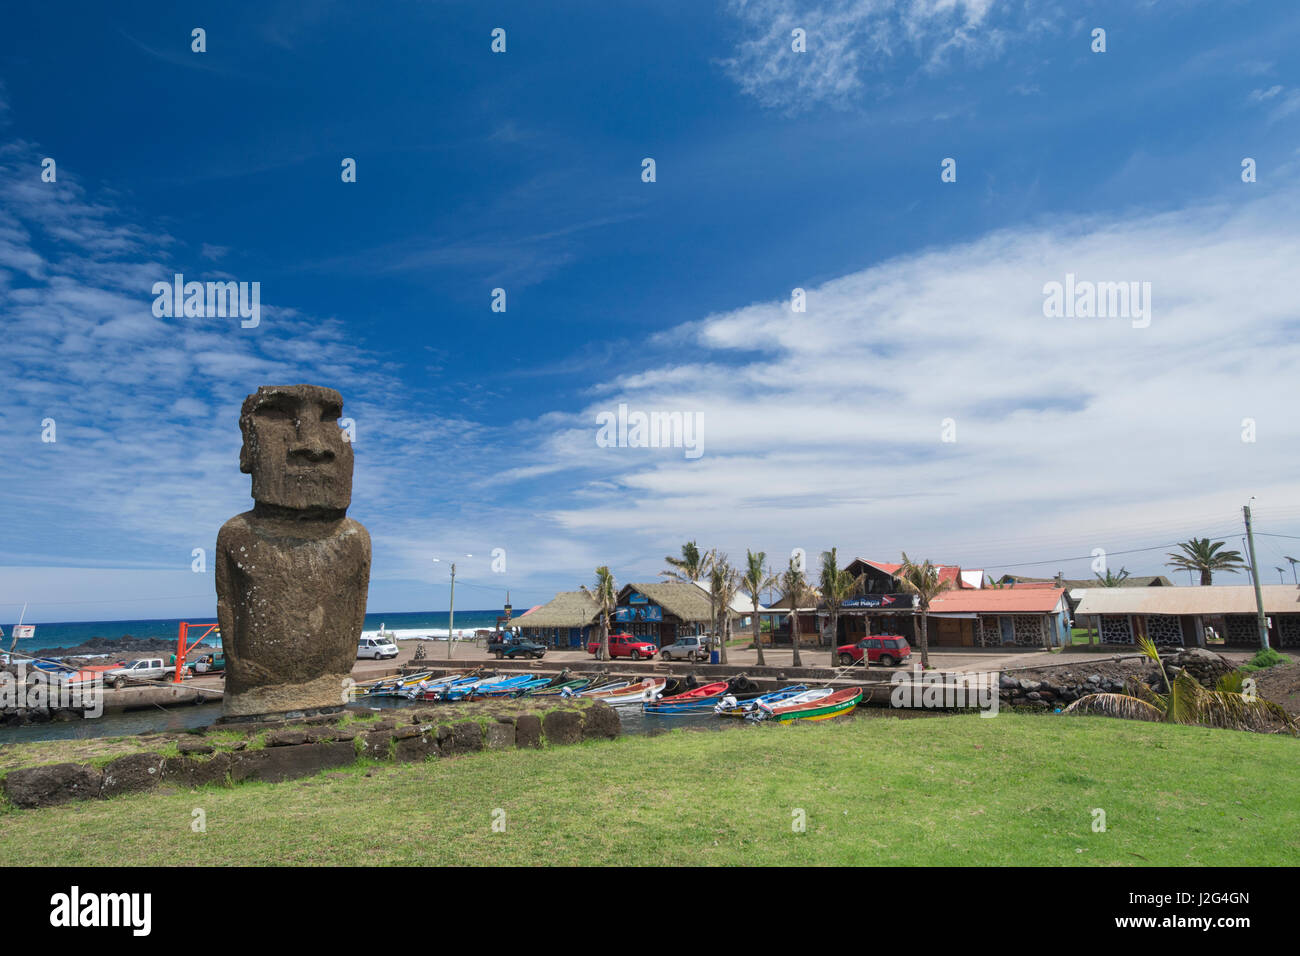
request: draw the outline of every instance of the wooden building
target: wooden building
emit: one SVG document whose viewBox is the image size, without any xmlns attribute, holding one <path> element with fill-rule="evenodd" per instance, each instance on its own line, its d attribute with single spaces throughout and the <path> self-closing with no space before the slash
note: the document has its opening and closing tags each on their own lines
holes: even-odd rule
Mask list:
<svg viewBox="0 0 1300 956">
<path fill-rule="evenodd" d="M 556 648 L 585 647 L 588 640 L 599 637 L 599 608 L 596 602 L 582 590 L 559 592 L 550 602 L 530 609 L 513 622 L 519 629 L 521 634 L 537 642 Z"/>
<path fill-rule="evenodd" d="M 688 635 L 702 635 L 710 632 L 712 610 L 709 593 L 700 585 L 692 582 L 659 581 L 655 582 L 625 584 L 619 593 L 612 632 L 629 633 L 653 642 L 659 646 L 674 643 L 678 637 Z M 733 609 L 732 616 L 738 616 Z"/>
</svg>

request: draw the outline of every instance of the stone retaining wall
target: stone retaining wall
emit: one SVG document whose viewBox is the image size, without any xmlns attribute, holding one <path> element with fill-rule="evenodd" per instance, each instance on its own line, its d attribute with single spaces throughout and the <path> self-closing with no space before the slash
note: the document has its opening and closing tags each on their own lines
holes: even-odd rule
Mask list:
<svg viewBox="0 0 1300 956">
<path fill-rule="evenodd" d="M 409 762 L 470 754 L 478 751 L 565 745 L 593 739 L 614 739 L 622 730 L 616 711 L 604 703 L 585 701 L 545 712 L 539 708 L 511 713 L 494 712 L 450 723 L 436 710 L 398 710 L 380 720 L 336 726 L 344 715 L 332 715 L 289 724 L 225 725 L 208 728 L 209 732 L 265 733 L 264 747 L 250 749 L 247 740 L 230 745 L 209 743 L 201 733 L 177 737 L 177 755 L 139 753 L 120 756 L 101 766 L 77 763 L 64 763 L 11 770 L 4 778 L 3 790 L 10 803 L 23 808 L 50 806 L 78 800 L 107 798 L 126 793 L 145 792 L 165 783 L 190 787 L 211 784 L 233 785 L 248 780 L 280 782 L 348 766 L 363 758 Z"/>
</svg>

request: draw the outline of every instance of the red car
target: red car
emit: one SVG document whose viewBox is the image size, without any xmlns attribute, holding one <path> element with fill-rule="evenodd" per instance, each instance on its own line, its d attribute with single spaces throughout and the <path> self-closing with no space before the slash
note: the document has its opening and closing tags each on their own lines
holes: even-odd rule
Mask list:
<svg viewBox="0 0 1300 956">
<path fill-rule="evenodd" d="M 653 659 L 658 652 L 658 646 L 652 642 L 641 639 L 630 634 L 610 634 L 609 639 L 609 652 L 611 658 L 628 657 L 633 660 L 638 660 L 644 658 Z M 587 652 L 594 655 L 599 651 L 600 641 L 588 642 Z"/>
<path fill-rule="evenodd" d="M 841 646 L 837 649 L 838 659 L 841 665 L 848 665 L 862 662 L 865 654 L 868 664 L 879 663 L 887 667 L 891 667 L 908 659 L 911 655 L 911 649 L 906 639 L 898 635 L 882 635 L 869 636 L 855 643 Z"/>
</svg>

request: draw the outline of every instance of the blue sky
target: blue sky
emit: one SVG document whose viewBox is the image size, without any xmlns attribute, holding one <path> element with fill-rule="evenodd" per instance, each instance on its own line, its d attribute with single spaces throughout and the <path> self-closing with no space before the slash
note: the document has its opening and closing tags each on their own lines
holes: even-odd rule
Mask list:
<svg viewBox="0 0 1300 956">
<path fill-rule="evenodd" d="M 1240 505 L 1255 495 L 1265 582 L 1299 545 L 1300 501 L 1295 490 L 1300 237 L 1300 9 L 1267 2 L 1074 3 L 996 0 L 751 0 L 747 3 L 452 3 L 193 5 L 33 5 L 11 13 L 0 41 L 0 450 L 1 454 L 0 623 L 28 600 L 38 621 L 212 614 L 212 576 L 190 571 L 192 548 L 211 548 L 222 521 L 249 506 L 247 477 L 237 472 L 239 400 L 261 384 L 307 381 L 338 387 L 357 429 L 354 515 L 375 540 L 372 611 L 446 607 L 445 560 L 459 559 L 462 607 L 539 603 L 609 562 L 620 581 L 651 579 L 688 536 L 733 555 L 762 548 L 780 564 L 795 546 L 895 560 L 901 550 L 971 567 L 1086 576 L 1093 548 L 1128 552 L 1207 533 L 1240 543 Z M 152 284 L 178 271 L 190 279 L 260 281 L 264 315 L 256 330 L 224 318 L 154 318 Z M 1096 281 L 1152 282 L 1152 321 L 1044 317 L 1042 287 L 1070 273 Z M 596 415 L 619 405 L 700 415 L 706 452 L 596 446 Z M 1163 549 L 1112 557 L 1135 573 L 1160 573 Z M 807 289 L 808 312 L 790 311 L 793 288 Z M 191 52 L 192 28 L 206 29 L 207 53 Z M 357 182 L 340 181 L 343 158 L 357 159 Z M 957 160 L 957 182 L 939 181 L 944 158 Z M 1258 182 L 1242 183 L 1242 158 L 1256 160 Z M 506 29 L 506 53 L 490 52 L 493 28 Z M 655 158 L 657 182 L 641 182 L 642 158 Z M 793 28 L 807 31 L 807 53 L 791 51 Z M 41 182 L 43 158 L 57 161 L 57 182 Z M 507 312 L 489 309 L 495 287 L 506 289 Z M 1106 53 L 1090 51 L 1095 27 L 1106 29 Z M 43 419 L 56 420 L 57 442 L 41 442 Z M 492 549 L 505 548 L 506 572 L 490 570 Z M 956 442 L 939 440 L 943 419 L 955 421 Z"/>
</svg>

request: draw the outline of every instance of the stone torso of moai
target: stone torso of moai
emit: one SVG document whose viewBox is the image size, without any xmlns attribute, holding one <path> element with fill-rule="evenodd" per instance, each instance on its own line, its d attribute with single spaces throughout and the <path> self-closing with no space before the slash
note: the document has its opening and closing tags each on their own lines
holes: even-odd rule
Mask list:
<svg viewBox="0 0 1300 956">
<path fill-rule="evenodd" d="M 326 712 L 342 708 L 365 614 L 371 559 L 371 543 L 365 527 L 345 514 L 351 498 L 353 452 L 338 425 L 343 403 L 338 391 L 313 385 L 264 386 L 244 401 L 240 418 L 243 440 L 240 471 L 251 474 L 254 508 L 227 521 L 217 538 L 216 583 L 219 625 L 227 664 L 223 720 L 244 720 L 289 714 Z"/>
</svg>

